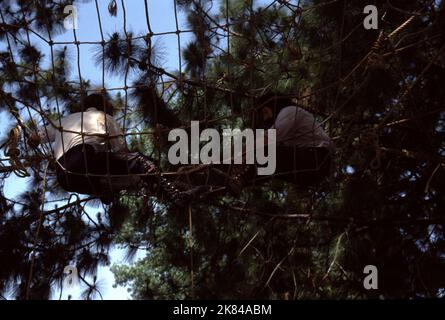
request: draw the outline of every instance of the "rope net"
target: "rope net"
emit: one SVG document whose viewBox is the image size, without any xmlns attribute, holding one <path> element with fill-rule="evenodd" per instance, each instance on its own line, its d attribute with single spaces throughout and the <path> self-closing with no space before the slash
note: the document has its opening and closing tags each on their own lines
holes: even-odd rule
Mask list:
<svg viewBox="0 0 445 320">
<path fill-rule="evenodd" d="M 349 106 L 350 101 L 363 91 L 366 81 L 358 79 L 383 67 L 383 59 L 389 56 L 394 63 L 383 68 L 396 68 L 397 56 L 411 46 L 421 46 L 431 39 L 427 38 L 406 46 L 404 40 L 413 34 L 400 35 L 422 14 L 422 10 L 405 14 L 406 20 L 385 32 L 381 31 L 362 59 L 347 68 L 340 65 L 338 78 L 320 87 L 311 84 L 304 76 L 316 71 L 315 67 L 339 52 L 348 38 L 363 30 L 361 18 L 349 34 L 340 34 L 336 42 L 327 46 L 320 46 L 320 52 L 310 52 L 300 43 L 308 35 L 302 34 L 300 25 L 315 12 L 338 1 L 317 2 L 304 4 L 300 1 L 251 1 L 247 5 L 227 0 L 222 1 L 218 12 L 213 1 L 172 1 L 175 30 L 154 33 L 150 18 L 150 6 L 147 0 L 140 2 L 145 14 L 146 32 L 138 36 L 128 30 L 126 3 L 122 0 L 109 2 L 108 14 L 116 16 L 119 8 L 122 18 L 122 31 L 106 36 L 99 2 L 95 1 L 96 23 L 100 33 L 99 41 L 81 41 L 76 28 L 72 29 L 72 41 L 54 41 L 62 20 L 51 21 L 47 11 L 33 16 L 24 11 L 3 7 L 1 12 L 2 32 L 7 44 L 2 60 L 5 70 L 12 65 L 23 77 L 10 84 L 18 93 L 2 91 L 2 100 L 15 119 L 17 125 L 4 145 L 7 158 L 2 160 L 0 170 L 6 176 L 12 171 L 22 177 L 28 175 L 27 167 L 42 172 L 36 164 L 41 160 L 54 161 L 54 151 L 51 144 L 45 144 L 38 148 L 28 146 L 25 139 L 41 126 L 48 136 L 48 126 L 67 132 L 66 128 L 62 129 L 61 120 L 67 112 L 85 112 L 82 102 L 89 93 L 100 93 L 113 102 L 118 111 L 117 120 L 120 124 L 127 150 L 138 149 L 148 154 L 164 167 L 162 175 L 187 175 L 189 171 L 207 170 L 205 181 L 209 179 L 207 166 L 180 168 L 166 164 L 166 134 L 174 127 L 190 129 L 189 120 L 199 120 L 203 128 L 227 126 L 246 128 L 255 127 L 259 117 L 255 111 L 262 107 L 256 100 L 266 92 L 283 92 L 298 105 L 316 114 L 340 149 L 357 133 L 343 131 L 342 114 Z M 360 142 L 374 151 L 375 155 L 370 164 L 373 169 L 378 169 L 382 150 L 378 140 L 379 130 L 395 124 L 392 112 L 388 112 L 372 127 L 359 129 Z M 155 41 L 170 36 L 177 37 L 177 70 L 167 70 L 160 65 Z M 93 87 L 83 76 L 81 46 L 95 46 L 94 61 L 101 69 L 100 86 Z M 413 83 L 405 82 L 393 104 L 393 109 L 400 109 L 416 83 L 422 79 L 423 71 Z M 42 59 L 31 38 L 49 47 L 50 67 L 46 71 L 42 66 Z M 334 90 L 336 97 L 331 105 L 313 106 L 317 101 L 314 96 L 328 97 Z M 69 48 L 74 49 L 75 61 L 71 79 L 66 78 Z M 107 76 L 117 72 L 123 85 L 117 87 L 107 87 Z M 180 21 L 181 11 L 188 10 L 187 23 Z M 52 9 L 60 11 L 65 3 L 53 3 Z M 314 59 L 320 60 L 305 71 L 304 66 Z M 111 189 L 111 180 L 115 175 L 106 172 L 106 178 Z M 425 69 L 425 73 L 439 57 L 440 51 Z M 44 7 L 37 2 L 29 5 L 37 10 Z M 12 12 L 22 12 L 23 16 L 12 18 Z M 344 94 L 349 97 L 341 103 L 339 96 Z M 82 141 L 91 134 L 81 132 Z M 87 169 L 85 177 L 96 176 Z M 182 39 L 188 36 L 194 40 L 187 43 Z M 69 149 L 62 142 L 63 154 Z M 109 167 L 109 159 L 107 155 L 104 166 Z M 294 167 L 290 174 L 300 171 Z M 57 46 L 64 46 L 62 50 L 56 51 Z M 317 170 L 323 165 L 317 161 Z M 128 168 L 126 176 L 133 175 Z M 343 18 L 348 6 L 344 5 Z M 108 134 L 107 139 L 118 137 Z M 18 47 L 22 56 L 17 55 Z M 243 79 L 248 82 L 240 84 Z"/>
<path fill-rule="evenodd" d="M 104 10 L 103 2 L 91 1 L 95 19 L 80 27 L 100 30 L 96 41 L 82 40 L 79 29 L 65 30 L 63 26 L 71 1 L 31 1 L 27 3 L 8 1 L 0 3 L 0 110 L 6 110 L 13 118 L 14 127 L 1 145 L 5 157 L 0 159 L 1 191 L 12 173 L 20 177 L 32 176 L 43 185 L 42 207 L 34 236 L 34 249 L 39 243 L 39 229 L 59 222 L 64 212 L 74 206 L 97 227 L 84 208 L 102 192 L 93 192 L 87 197 L 80 197 L 75 193 L 54 193 L 45 198 L 46 190 L 58 185 L 55 167 L 59 165 L 68 173 L 91 179 L 101 176 L 105 193 L 113 191 L 114 179 L 123 177 L 130 181 L 136 176 L 154 177 L 151 191 L 136 185 L 119 195 L 145 198 L 156 193 L 162 178 L 167 178 L 182 190 L 188 190 L 195 186 L 210 186 L 208 194 L 227 195 L 233 177 L 249 173 L 250 167 L 231 165 L 171 165 L 166 158 L 170 146 L 166 138 L 171 129 L 180 128 L 191 131 L 190 121 L 199 121 L 201 130 L 209 128 L 257 128 L 265 125 L 258 111 L 264 106 L 258 102 L 265 94 L 279 92 L 280 96 L 314 115 L 312 133 L 319 123 L 333 141 L 337 150 L 334 161 L 339 165 L 331 178 L 311 188 L 304 208 L 313 208 L 317 201 L 326 196 L 325 187 L 347 185 L 350 178 L 348 170 L 360 170 L 358 177 L 374 171 L 382 182 L 392 163 L 414 158 L 419 163 L 431 160 L 437 165 L 427 181 L 426 192 L 434 183 L 434 177 L 444 165 L 443 154 L 408 148 L 411 135 L 403 133 L 387 138 L 403 126 L 442 112 L 443 106 L 412 107 L 432 69 L 443 68 L 443 23 L 423 24 L 433 12 L 443 12 L 443 2 L 421 0 L 408 11 L 397 8 L 388 1 L 379 8 L 379 29 L 366 31 L 363 26 L 364 13 L 346 1 L 254 0 L 248 1 L 170 0 L 175 28 L 159 32 L 151 14 L 159 2 L 139 0 L 139 12 L 143 12 L 146 27 L 136 35 L 129 26 L 134 19 L 129 13 L 130 2 L 112 0 Z M 132 173 L 127 162 L 124 175 L 110 173 L 110 152 L 105 152 L 99 173 L 91 173 L 85 157 L 86 173 L 72 172 L 56 161 L 52 143 L 30 145 L 30 139 L 40 127 L 48 137 L 51 130 L 62 131 L 62 119 L 70 114 L 87 112 L 83 102 L 93 93 L 103 95 L 102 106 L 104 110 L 112 103 L 121 134 L 101 134 L 110 149 L 110 140 L 122 138 L 128 152 L 143 152 L 159 169 L 141 174 Z M 356 218 L 315 215 L 291 208 L 282 214 L 273 214 L 246 205 L 251 200 L 230 202 L 222 200 L 213 205 L 239 213 L 284 219 L 298 219 L 344 225 L 360 220 L 360 230 L 377 223 Z M 293 153 L 293 169 L 263 178 L 249 175 L 248 186 L 271 181 L 271 188 L 280 174 L 301 174 L 306 170 L 295 168 L 299 154 Z M 192 211 L 189 205 L 190 266 L 192 293 L 197 262 L 193 260 Z M 175 37 L 176 49 L 166 53 L 169 67 L 164 67 L 159 42 Z M 420 59 L 410 74 L 406 67 L 416 49 L 428 53 L 428 60 Z M 35 249 L 32 256 L 26 287 L 26 298 L 32 293 Z M 118 20 L 119 30 L 107 35 L 105 16 Z M 2 195 L 8 206 L 25 205 L 20 200 L 8 199 Z M 426 143 L 432 150 L 437 148 L 430 135 Z M 82 143 L 90 138 L 91 133 L 80 132 Z M 80 248 L 89 246 L 100 238 L 87 240 Z M 266 287 L 281 264 L 281 260 L 267 280 Z M 323 161 L 316 160 L 316 171 L 323 166 Z M 277 153 L 277 162 L 289 155 Z M 337 249 L 344 234 L 348 234 L 345 230 L 338 239 Z M 111 118 L 104 116 L 105 128 Z M 70 149 L 62 143 L 63 154 Z M 295 245 L 285 257 L 293 255 Z M 256 238 L 259 230 L 242 251 Z M 87 55 L 84 48 L 94 48 Z M 38 48 L 44 47 L 45 57 Z M 331 271 L 335 258 L 325 276 Z"/>
</svg>

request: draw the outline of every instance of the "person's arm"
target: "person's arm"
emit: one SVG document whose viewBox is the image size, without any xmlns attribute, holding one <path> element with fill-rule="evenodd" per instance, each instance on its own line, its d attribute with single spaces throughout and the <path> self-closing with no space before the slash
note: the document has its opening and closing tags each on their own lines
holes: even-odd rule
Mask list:
<svg viewBox="0 0 445 320">
<path fill-rule="evenodd" d="M 123 151 L 128 152 L 128 150 L 123 133 L 123 132 L 120 127 L 117 123 L 112 116 L 106 115 L 107 119 L 107 126 L 108 130 L 107 131 L 110 136 L 111 136 L 110 140 L 110 144 L 113 151 Z"/>
</svg>

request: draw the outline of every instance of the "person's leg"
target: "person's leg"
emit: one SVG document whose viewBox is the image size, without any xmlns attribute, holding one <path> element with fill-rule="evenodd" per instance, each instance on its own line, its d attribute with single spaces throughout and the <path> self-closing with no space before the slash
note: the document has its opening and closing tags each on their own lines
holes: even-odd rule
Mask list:
<svg viewBox="0 0 445 320">
<path fill-rule="evenodd" d="M 193 195 L 194 188 L 189 188 L 185 191 L 181 190 L 176 182 L 163 176 L 160 171 L 151 159 L 141 153 L 117 153 L 97 152 L 95 159 L 97 164 L 101 164 L 96 171 L 103 174 L 102 185 L 102 189 L 114 193 L 121 190 L 136 189 L 142 184 L 147 188 L 149 193 L 182 207 L 189 201 Z"/>
<path fill-rule="evenodd" d="M 317 182 L 319 182 L 326 178 L 330 175 L 331 171 L 332 159 L 332 155 L 330 151 L 326 148 L 316 148 L 316 158 L 318 170 L 317 171 Z"/>
<path fill-rule="evenodd" d="M 74 192 L 82 194 L 97 194 L 99 191 L 97 187 L 97 178 L 89 176 L 88 173 L 94 170 L 94 149 L 88 145 L 78 145 L 67 151 L 62 157 L 58 159 L 56 168 L 57 174 L 57 179 L 61 187 L 65 190 L 70 192 Z"/>
<path fill-rule="evenodd" d="M 119 191 L 131 187 L 136 187 L 141 178 L 138 176 L 131 176 L 131 174 L 146 174 L 149 170 L 148 163 L 144 157 L 139 154 L 131 153 L 127 154 L 116 153 L 96 152 L 93 146 L 89 145 L 78 145 L 67 151 L 62 157 L 58 159 L 57 174 L 58 183 L 67 191 L 85 194 L 97 195 L 105 198 L 109 198 Z"/>
<path fill-rule="evenodd" d="M 156 166 L 145 156 L 140 153 L 121 153 L 96 151 L 94 157 L 94 173 L 100 175 L 100 182 L 103 193 L 109 193 L 113 194 L 126 189 L 135 189 L 149 178 L 147 175 L 152 174 L 156 172 Z"/>
<path fill-rule="evenodd" d="M 279 146 L 277 149 L 277 166 L 275 176 L 286 181 L 295 183 L 302 187 L 306 187 L 318 183 L 328 175 L 331 159 L 329 152 L 326 148 L 303 148 Z"/>
</svg>

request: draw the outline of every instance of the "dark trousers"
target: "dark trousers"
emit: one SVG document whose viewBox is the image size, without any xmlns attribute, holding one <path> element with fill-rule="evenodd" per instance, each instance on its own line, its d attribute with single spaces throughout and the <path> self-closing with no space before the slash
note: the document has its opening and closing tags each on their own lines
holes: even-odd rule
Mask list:
<svg viewBox="0 0 445 320">
<path fill-rule="evenodd" d="M 192 177 L 192 183 L 196 185 L 228 185 L 230 179 L 236 180 L 242 185 L 260 184 L 268 181 L 272 178 L 281 179 L 295 184 L 301 187 L 308 187 L 318 183 L 329 176 L 332 160 L 332 156 L 328 149 L 322 147 L 304 148 L 295 147 L 277 146 L 276 151 L 276 170 L 274 174 L 269 176 L 259 176 L 256 172 L 256 165 L 242 164 L 227 165 L 223 164 L 212 165 L 207 171 L 196 174 Z"/>
<path fill-rule="evenodd" d="M 320 182 L 329 175 L 332 159 L 330 151 L 326 148 L 322 147 L 309 147 L 305 148 L 297 147 L 277 146 L 276 153 L 276 166 L 275 177 L 291 182 L 303 187 L 309 186 Z"/>
<path fill-rule="evenodd" d="M 83 144 L 75 146 L 66 152 L 62 157 L 58 159 L 57 172 L 57 179 L 62 188 L 70 192 L 94 195 L 109 195 L 130 187 L 134 188 L 144 179 L 141 175 L 147 173 L 152 163 L 148 158 L 140 153 L 121 153 L 96 151 L 92 145 Z"/>
</svg>

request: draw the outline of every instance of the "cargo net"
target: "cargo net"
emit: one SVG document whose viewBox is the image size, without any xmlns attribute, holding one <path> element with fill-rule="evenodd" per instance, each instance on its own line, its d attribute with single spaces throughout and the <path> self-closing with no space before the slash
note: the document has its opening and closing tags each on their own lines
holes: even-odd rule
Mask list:
<svg viewBox="0 0 445 320">
<path fill-rule="evenodd" d="M 141 176 L 144 184 L 118 190 L 118 197 L 151 197 L 159 188 L 169 189 L 161 195 L 167 200 L 177 192 L 197 191 L 191 198 L 214 199 L 217 205 L 226 206 L 223 196 L 238 195 L 247 187 L 280 181 L 317 193 L 323 185 L 340 183 L 344 175 L 337 176 L 332 168 L 334 162 L 347 163 L 343 152 L 356 147 L 369 159 L 366 170 L 380 169 L 382 153 L 395 153 L 404 156 L 417 156 L 400 149 L 383 147 L 379 138 L 382 132 L 410 119 L 403 114 L 403 106 L 429 69 L 438 61 L 441 53 L 431 49 L 431 60 L 417 77 L 409 79 L 397 70 L 404 53 L 414 48 L 433 48 L 437 37 L 426 28 L 418 30 L 414 27 L 430 4 L 419 4 L 415 11 L 400 11 L 388 2 L 379 14 L 379 30 L 365 30 L 363 22 L 365 14 L 344 1 L 238 1 L 170 0 L 171 11 L 150 16 L 159 3 L 140 0 L 137 5 L 145 20 L 143 30 L 129 30 L 135 19 L 129 12 L 135 1 L 89 1 L 79 2 L 73 6 L 71 1 L 7 1 L 0 3 L 0 108 L 12 117 L 13 127 L 1 145 L 4 156 L 1 160 L 2 192 L 5 180 L 13 173 L 20 177 L 32 176 L 40 192 L 41 211 L 40 226 L 45 218 L 73 207 L 84 209 L 86 203 L 115 194 L 113 178 Z M 289 106 L 306 111 L 313 121 L 312 129 L 303 133 L 306 139 L 322 129 L 338 152 L 315 145 L 302 148 L 297 137 L 289 143 L 277 147 L 276 172 L 268 176 L 257 176 L 255 166 L 240 164 L 170 164 L 167 155 L 173 143 L 167 139 L 171 130 L 181 128 L 191 136 L 191 121 L 199 121 L 200 131 L 211 128 L 268 129 L 264 108 L 269 105 L 273 120 L 283 108 L 283 101 Z M 56 160 L 52 143 L 30 144 L 40 128 L 41 139 L 54 128 L 59 135 L 63 132 L 62 120 L 70 114 L 87 112 L 84 103 L 92 93 L 104 97 L 96 108 L 111 106 L 122 134 L 112 137 L 106 133 L 100 136 L 105 141 L 119 137 L 123 139 L 127 153 L 144 159 L 147 171 L 131 171 L 127 161 L 125 174 L 112 172 L 111 150 L 106 151 L 96 171 L 75 172 Z M 390 72 L 398 76 L 399 92 L 384 105 L 378 105 L 372 122 L 360 124 L 364 112 L 355 106 L 379 101 L 385 93 L 373 91 L 373 83 L 383 81 Z M 81 175 L 86 186 L 99 177 L 104 186 L 86 196 L 79 196 L 82 192 L 65 192 L 58 187 L 66 174 Z M 334 32 L 330 24 L 318 25 L 319 17 L 335 9 L 342 27 Z M 153 21 L 163 15 L 173 21 L 173 30 L 159 31 Z M 98 30 L 97 41 L 81 39 L 81 29 Z M 18 200 L 3 197 L 5 207 L 24 205 Z M 82 7 L 89 5 L 89 21 L 81 20 Z M 241 203 L 232 210 L 267 215 L 263 212 L 249 212 Z M 80 132 L 82 140 L 95 134 Z M 367 42 L 354 51 L 357 41 Z M 70 148 L 62 144 L 63 154 Z M 115 31 L 109 31 L 110 19 Z"/>
<path fill-rule="evenodd" d="M 369 79 L 394 66 L 398 54 L 416 45 L 423 45 L 428 38 L 405 47 L 404 33 L 423 11 L 402 13 L 408 18 L 393 27 L 387 22 L 386 26 L 390 31 L 367 31 L 372 41 L 367 52 L 355 64 L 341 65 L 345 43 L 364 30 L 362 12 L 348 34 L 341 33 L 329 43 L 324 43 L 329 26 L 312 25 L 313 18 L 337 2 L 265 1 L 171 1 L 171 16 L 175 29 L 154 33 L 150 15 L 152 9 L 148 1 L 140 1 L 140 11 L 144 13 L 146 30 L 135 33 L 129 30 L 128 23 L 133 19 L 127 13 L 125 1 L 110 1 L 105 8 L 96 1 L 90 8 L 95 10 L 96 21 L 88 21 L 88 25 L 78 25 L 78 7 L 62 2 L 17 4 L 13 1 L 1 7 L 1 26 L 2 108 L 9 112 L 16 124 L 2 146 L 6 158 L 1 159 L 0 173 L 6 178 L 12 172 L 21 177 L 29 176 L 32 171 L 36 177 L 59 176 L 50 182 L 66 180 L 66 174 L 73 176 L 82 193 L 106 197 L 119 191 L 140 191 L 139 179 L 150 193 L 162 187 L 158 177 L 168 177 L 171 192 L 184 191 L 196 186 L 209 186 L 208 191 L 230 191 L 237 194 L 246 186 L 270 181 L 274 176 L 306 190 L 327 180 L 333 173 L 334 144 L 340 150 L 358 134 L 362 146 L 370 153 L 369 168 L 379 168 L 382 149 L 379 143 L 379 131 L 392 125 L 391 112 L 381 113 L 379 123 L 359 131 L 353 125 L 346 131 L 341 112 L 350 110 L 350 104 L 369 84 Z M 199 121 L 200 130 L 211 128 L 269 129 L 284 107 L 294 107 L 294 123 L 277 129 L 288 133 L 277 143 L 275 173 L 259 177 L 256 165 L 244 165 L 247 161 L 245 146 L 241 148 L 236 161 L 221 164 L 193 162 L 188 149 L 185 163 L 172 165 L 167 156 L 173 143 L 167 138 L 170 130 L 180 128 L 191 134 L 191 121 Z M 85 163 L 67 169 L 66 158 L 60 158 L 72 148 L 59 139 L 59 159 L 54 158 L 54 144 L 29 145 L 30 137 L 38 134 L 42 140 L 49 136 L 75 132 L 63 128 L 62 121 L 69 114 L 86 112 L 86 98 L 93 93 L 104 98 L 89 106 L 101 110 L 112 109 L 114 118 L 104 117 L 105 132 L 98 134 L 79 130 L 77 139 L 85 146 L 93 135 L 99 136 L 107 147 L 100 157 L 89 156 L 83 146 L 80 151 Z M 141 157 L 135 170 L 130 160 L 116 161 L 109 143 L 113 139 L 121 139 L 124 145 L 118 152 Z M 100 37 L 97 41 L 81 41 L 78 28 L 98 28 Z M 122 28 L 112 33 L 106 33 L 102 14 L 120 21 Z M 395 109 L 407 98 L 414 83 L 406 81 L 393 105 Z M 162 51 L 162 39 L 168 37 L 170 46 L 174 41 L 177 53 Z M 324 64 L 338 64 L 337 73 L 326 75 L 322 72 Z M 110 134 L 108 121 L 116 121 L 120 133 Z M 161 64 L 167 55 L 170 60 L 167 64 L 177 66 L 167 69 Z M 59 40 L 61 32 L 66 38 L 71 32 L 73 41 Z M 83 71 L 81 61 L 88 61 L 88 72 Z M 88 56 L 82 49 L 83 45 L 91 47 Z M 270 111 L 269 119 L 264 118 L 266 106 Z M 96 77 L 92 80 L 84 77 L 85 72 Z M 106 82 L 118 83 L 122 86 L 108 86 Z M 118 186 L 126 182 L 134 188 Z M 348 7 L 343 5 L 343 20 Z M 307 115 L 303 122 L 300 112 Z M 143 178 L 152 175 L 158 179 Z"/>
</svg>

